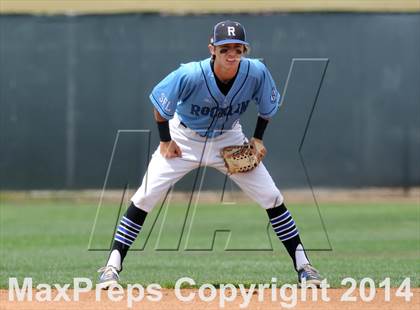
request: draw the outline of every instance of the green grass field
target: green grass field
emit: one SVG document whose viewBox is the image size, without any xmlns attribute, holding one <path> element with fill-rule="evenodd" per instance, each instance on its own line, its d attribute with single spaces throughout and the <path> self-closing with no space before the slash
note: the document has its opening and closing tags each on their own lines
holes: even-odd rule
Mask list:
<svg viewBox="0 0 420 310">
<path fill-rule="evenodd" d="M 199 283 L 270 283 L 272 277 L 277 277 L 279 283 L 295 283 L 296 277 L 290 259 L 275 236 L 267 226 L 268 221 L 264 211 L 255 205 L 203 205 L 190 209 L 183 231 L 186 205 L 173 205 L 169 208 L 155 209 L 147 219 L 141 234 L 127 257 L 121 277 L 122 283 L 158 283 L 165 287 L 173 287 L 175 281 L 183 276 L 189 276 Z M 105 263 L 107 251 L 87 251 L 97 208 L 95 204 L 65 202 L 61 201 L 3 202 L 0 207 L 1 258 L 0 263 L 1 278 L 0 287 L 7 288 L 9 277 L 32 277 L 35 283 L 72 283 L 73 277 L 97 278 L 96 269 Z M 333 287 L 338 287 L 343 278 L 350 277 L 357 279 L 370 276 L 377 283 L 390 276 L 392 286 L 397 286 L 405 277 L 410 277 L 412 287 L 419 287 L 420 227 L 418 204 L 373 203 L 359 204 L 321 204 L 321 210 L 332 246 L 332 251 L 310 251 L 309 255 L 313 263 L 329 281 Z M 329 245 L 314 204 L 289 204 L 289 208 L 294 216 L 307 248 L 327 249 Z M 91 241 L 90 248 L 99 249 L 109 247 L 118 213 L 118 205 L 106 205 L 101 208 Z M 217 233 L 212 250 L 214 230 L 226 231 Z"/>
</svg>

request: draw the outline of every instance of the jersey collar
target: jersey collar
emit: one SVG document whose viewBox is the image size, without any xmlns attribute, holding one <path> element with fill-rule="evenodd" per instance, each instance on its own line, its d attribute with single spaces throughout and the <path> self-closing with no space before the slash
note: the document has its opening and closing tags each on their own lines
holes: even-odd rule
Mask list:
<svg viewBox="0 0 420 310">
<path fill-rule="evenodd" d="M 209 58 L 201 62 L 204 69 L 205 76 L 204 76 L 209 86 L 209 92 L 211 92 L 212 97 L 217 100 L 217 105 L 221 107 L 225 107 L 230 105 L 232 100 L 245 81 L 247 77 L 247 73 L 249 69 L 249 62 L 246 58 L 242 58 L 236 78 L 231 88 L 226 96 L 221 92 L 216 82 L 216 79 L 213 72 L 211 68 L 211 59 Z"/>
</svg>

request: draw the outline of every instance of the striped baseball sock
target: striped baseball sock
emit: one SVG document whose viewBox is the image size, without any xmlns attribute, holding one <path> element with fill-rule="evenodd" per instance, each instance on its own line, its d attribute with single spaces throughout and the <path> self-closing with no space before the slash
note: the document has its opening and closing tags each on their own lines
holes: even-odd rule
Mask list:
<svg viewBox="0 0 420 310">
<path fill-rule="evenodd" d="M 135 240 L 141 229 L 146 217 L 148 213 L 135 206 L 132 202 L 126 212 L 121 219 L 116 231 L 112 248 L 107 264 L 108 265 L 114 266 L 118 271 L 122 270 L 122 263 L 130 247 Z"/>
<path fill-rule="evenodd" d="M 310 264 L 309 260 L 306 255 L 303 245 L 300 239 L 299 233 L 294 221 L 290 213 L 284 204 L 266 210 L 270 220 L 271 225 L 279 239 L 280 239 L 288 252 L 293 261 L 294 267 L 296 271 L 300 269 L 306 264 Z"/>
</svg>

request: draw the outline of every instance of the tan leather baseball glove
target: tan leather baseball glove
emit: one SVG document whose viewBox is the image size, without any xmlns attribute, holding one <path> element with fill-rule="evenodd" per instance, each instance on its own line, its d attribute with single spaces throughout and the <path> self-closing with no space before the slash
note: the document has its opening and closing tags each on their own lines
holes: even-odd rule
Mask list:
<svg viewBox="0 0 420 310">
<path fill-rule="evenodd" d="M 251 140 L 251 143 L 246 143 L 242 145 L 236 145 L 228 146 L 223 148 L 220 153 L 224 160 L 226 168 L 230 174 L 238 173 L 242 173 L 250 171 L 256 168 L 266 153 L 264 145 L 262 143 L 255 140 Z"/>
</svg>

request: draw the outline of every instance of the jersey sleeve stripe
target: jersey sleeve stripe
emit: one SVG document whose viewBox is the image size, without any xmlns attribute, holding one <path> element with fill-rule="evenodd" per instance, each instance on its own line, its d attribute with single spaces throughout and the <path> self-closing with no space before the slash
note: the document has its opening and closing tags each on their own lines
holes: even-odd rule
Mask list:
<svg viewBox="0 0 420 310">
<path fill-rule="evenodd" d="M 269 112 L 265 113 L 263 113 L 259 112 L 259 115 L 264 116 L 270 116 L 275 113 L 272 112 L 275 111 L 276 111 L 278 107 L 277 103 Z"/>
<path fill-rule="evenodd" d="M 169 119 L 173 117 L 173 113 L 172 115 L 166 112 L 165 111 L 160 104 L 156 99 L 152 93 L 149 97 L 153 104 L 157 109 L 161 115 L 161 116 L 166 118 Z"/>
</svg>

